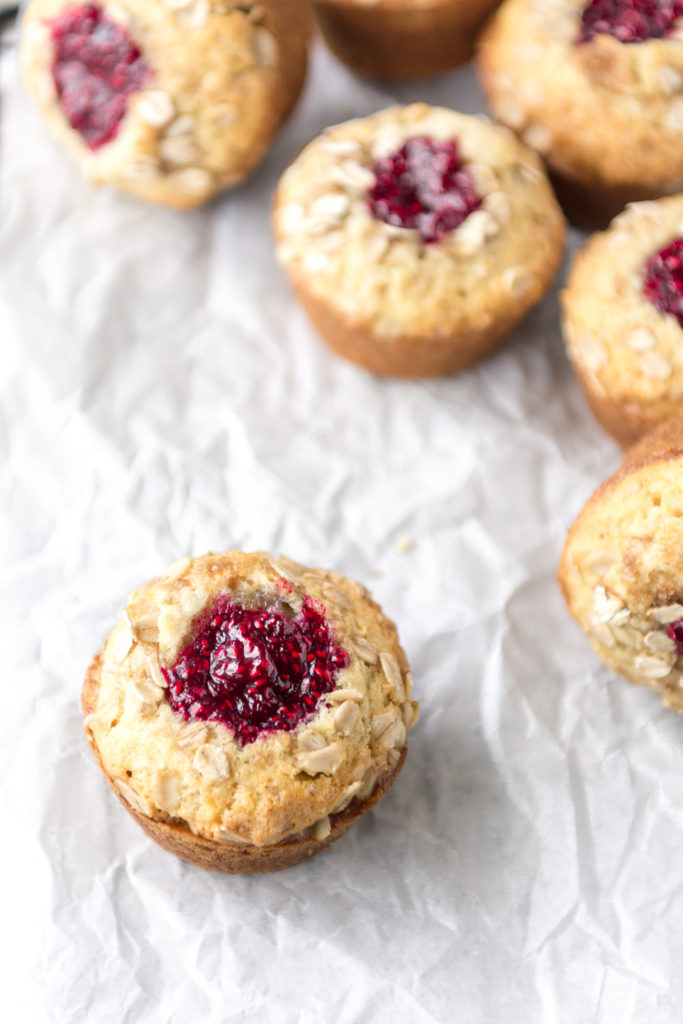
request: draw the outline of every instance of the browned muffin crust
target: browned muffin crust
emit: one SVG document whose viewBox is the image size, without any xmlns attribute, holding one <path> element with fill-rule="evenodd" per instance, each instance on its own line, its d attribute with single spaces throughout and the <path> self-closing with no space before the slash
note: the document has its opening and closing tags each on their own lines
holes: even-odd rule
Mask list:
<svg viewBox="0 0 683 1024">
<path fill-rule="evenodd" d="M 557 577 L 571 613 L 585 631 L 599 659 L 631 682 L 654 689 L 666 705 L 683 711 L 683 661 L 668 628 L 683 619 L 683 506 L 680 483 L 683 466 L 683 417 L 676 417 L 657 427 L 632 448 L 615 474 L 603 483 L 590 498 L 568 532 Z"/>
<path fill-rule="evenodd" d="M 68 149 L 88 179 L 95 184 L 109 184 L 139 198 L 181 209 L 192 207 L 243 181 L 263 158 L 272 137 L 290 113 L 304 85 L 312 17 L 307 0 L 158 0 L 99 0 L 104 14 L 131 35 L 152 70 L 153 79 L 128 98 L 126 112 L 113 139 L 91 151 L 78 131 L 72 129 L 59 104 L 52 73 L 54 50 L 49 23 L 74 5 L 72 0 L 31 0 L 22 23 L 20 50 L 23 77 L 28 91 L 34 95 L 53 134 Z"/>
<path fill-rule="evenodd" d="M 586 0 L 505 0 L 481 35 L 477 64 L 483 86 L 495 116 L 538 151 L 546 161 L 563 208 L 573 222 L 585 228 L 603 228 L 626 204 L 679 192 L 683 186 L 683 52 L 680 27 L 669 36 L 624 44 L 609 34 L 599 33 L 590 41 L 576 45 Z"/>
<path fill-rule="evenodd" d="M 458 66 L 471 58 L 477 33 L 500 0 L 315 0 L 314 9 L 321 31 L 329 47 L 342 62 L 354 70 L 367 75 L 396 80 L 406 80 L 434 75 Z"/>
<path fill-rule="evenodd" d="M 569 357 L 597 421 L 625 448 L 666 419 L 683 412 L 683 330 L 675 316 L 659 311 L 643 292 L 648 260 L 683 234 L 683 195 L 632 205 L 615 219 L 606 232 L 593 235 L 574 258 L 561 298 L 563 331 Z"/>
<path fill-rule="evenodd" d="M 103 773 L 125 807 L 156 841 L 182 858 L 224 871 L 254 873 L 287 867 L 327 847 L 380 799 L 396 778 L 405 760 L 406 732 L 417 721 L 418 707 L 411 699 L 411 678 L 394 626 L 359 584 L 325 570 L 315 570 L 261 553 L 230 552 L 182 560 L 161 577 L 135 590 L 122 617 L 89 668 L 81 696 L 87 736 Z M 198 617 L 224 596 L 248 607 L 280 609 L 287 615 L 298 614 L 308 600 L 325 609 L 326 618 L 348 658 L 328 696 L 291 731 L 265 732 L 244 745 L 225 724 L 183 717 L 170 708 L 161 667 L 172 665 L 193 634 Z"/>
<path fill-rule="evenodd" d="M 126 800 L 102 764 L 100 753 L 91 731 L 86 729 L 87 739 L 105 777 L 115 795 L 128 812 L 151 838 L 169 852 L 200 867 L 232 874 L 259 874 L 291 867 L 328 848 L 360 817 L 375 806 L 393 784 L 403 767 L 407 753 L 406 743 L 395 767 L 378 779 L 371 795 L 362 801 L 355 800 L 342 812 L 330 815 L 330 832 L 325 839 L 317 839 L 313 836 L 296 836 L 273 845 L 262 847 L 233 842 L 219 842 L 194 834 L 183 821 L 156 821 L 139 812 Z M 93 713 L 97 705 L 102 652 L 98 652 L 87 672 L 81 698 L 81 705 L 84 718 Z"/>
<path fill-rule="evenodd" d="M 276 193 L 273 216 L 278 256 L 310 318 L 332 350 L 375 373 L 414 379 L 460 371 L 489 354 L 549 289 L 564 252 L 565 223 L 539 159 L 507 130 L 478 118 L 419 103 L 385 110 L 368 117 L 333 126 L 310 143 L 282 176 Z M 366 197 L 375 180 L 373 169 L 377 161 L 399 150 L 408 139 L 424 136 L 437 141 L 452 141 L 482 203 L 455 229 L 445 233 L 436 244 L 425 245 L 417 231 L 375 219 L 367 209 Z"/>
</svg>

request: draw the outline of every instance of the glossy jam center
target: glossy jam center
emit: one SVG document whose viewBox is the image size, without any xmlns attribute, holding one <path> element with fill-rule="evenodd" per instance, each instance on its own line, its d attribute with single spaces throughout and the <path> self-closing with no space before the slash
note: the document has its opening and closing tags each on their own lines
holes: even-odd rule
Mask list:
<svg viewBox="0 0 683 1024">
<path fill-rule="evenodd" d="M 60 105 L 72 128 L 79 132 L 90 149 L 95 150 L 113 139 L 125 114 L 129 95 L 141 89 L 151 72 L 140 51 L 121 25 L 108 18 L 97 5 L 89 4 L 68 8 L 50 24 L 54 49 L 53 78 Z"/>
<path fill-rule="evenodd" d="M 462 164 L 455 141 L 437 141 L 426 136 L 409 139 L 400 150 L 381 160 L 374 167 L 375 183 L 368 193 L 367 202 L 369 210 L 374 218 L 399 227 L 418 230 L 424 242 L 428 244 L 440 241 L 446 233 L 455 229 L 481 204 L 470 175 Z"/>
<path fill-rule="evenodd" d="M 677 19 L 683 15 L 683 0 L 591 0 L 584 9 L 579 37 L 579 42 L 588 42 L 598 35 L 607 33 L 623 43 L 636 43 L 668 35 L 672 30 Z"/>
<path fill-rule="evenodd" d="M 185 718 L 223 722 L 243 744 L 255 741 L 263 732 L 292 730 L 306 717 L 316 710 L 322 697 L 334 689 L 338 673 L 348 665 L 348 656 L 335 642 L 329 624 L 319 608 L 309 598 L 305 599 L 300 614 L 291 620 L 279 611 L 244 608 L 226 597 L 220 597 L 200 625 L 195 638 L 181 653 L 172 668 L 162 670 L 168 684 L 168 697 L 171 707 Z"/>
<path fill-rule="evenodd" d="M 678 238 L 651 257 L 645 268 L 644 294 L 660 313 L 674 315 L 683 328 L 683 238 Z"/>
<path fill-rule="evenodd" d="M 675 643 L 678 656 L 683 658 L 683 619 L 679 619 L 669 624 L 666 630 L 667 634 Z"/>
</svg>

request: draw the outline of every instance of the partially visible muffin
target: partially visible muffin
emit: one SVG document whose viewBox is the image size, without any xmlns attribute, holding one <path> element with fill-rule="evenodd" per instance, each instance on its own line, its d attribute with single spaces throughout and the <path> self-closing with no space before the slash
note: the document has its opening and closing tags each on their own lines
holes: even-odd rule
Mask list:
<svg viewBox="0 0 683 1024">
<path fill-rule="evenodd" d="M 138 588 L 87 674 L 82 699 L 87 735 L 105 776 L 124 806 L 158 843 L 184 859 L 221 871 L 254 873 L 285 868 L 327 847 L 380 798 L 397 777 L 405 757 L 407 732 L 417 721 L 418 705 L 411 700 L 412 681 L 395 629 L 361 585 L 329 571 L 307 568 L 283 558 L 232 552 L 179 561 L 163 576 Z"/>
<path fill-rule="evenodd" d="M 476 35 L 487 17 L 498 4 L 500 0 L 314 0 L 314 10 L 324 38 L 337 57 L 354 70 L 368 75 L 397 80 L 409 79 L 434 75 L 462 64 L 472 57 Z"/>
<path fill-rule="evenodd" d="M 336 352 L 376 373 L 405 377 L 422 377 L 459 371 L 487 355 L 550 287 L 563 255 L 565 223 L 538 158 L 507 130 L 477 118 L 422 104 L 393 108 L 330 128 L 307 146 L 281 178 L 275 197 L 274 221 L 278 255 L 315 327 Z"/>
<path fill-rule="evenodd" d="M 563 327 L 568 353 L 596 419 L 624 446 L 629 445 L 660 422 L 683 411 L 683 194 L 661 200 L 635 204 L 618 217 L 604 234 L 594 235 L 577 255 L 570 271 L 567 286 L 562 295 Z"/>
<path fill-rule="evenodd" d="M 570 612 L 587 634 L 596 654 L 611 668 L 634 683 L 652 688 L 673 708 L 683 711 L 683 488 L 683 417 L 677 417 L 658 427 L 639 442 L 626 457 L 620 469 L 593 494 L 570 529 L 561 560 L 558 579 L 566 597 Z"/>
<path fill-rule="evenodd" d="M 482 82 L 495 115 L 541 153 L 551 169 L 558 194 L 571 219 L 586 227 L 605 226 L 627 203 L 682 191 L 683 183 L 683 0 L 553 0 L 544 4 L 533 0 L 505 0 L 483 35 L 478 61 Z"/>
<path fill-rule="evenodd" d="M 271 138 L 288 115 L 299 96 L 305 76 L 310 13 L 305 0 L 147 0 L 105 0 L 101 3 L 75 3 L 71 0 L 31 0 L 22 24 L 21 57 L 26 88 L 35 96 L 53 133 L 71 152 L 91 182 L 111 184 L 138 197 L 178 208 L 191 207 L 242 181 L 263 157 Z"/>
</svg>

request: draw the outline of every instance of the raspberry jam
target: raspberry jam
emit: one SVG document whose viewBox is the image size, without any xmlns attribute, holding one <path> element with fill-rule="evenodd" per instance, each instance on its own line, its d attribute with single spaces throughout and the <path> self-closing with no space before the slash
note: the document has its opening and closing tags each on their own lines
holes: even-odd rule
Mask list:
<svg viewBox="0 0 683 1024">
<path fill-rule="evenodd" d="M 115 138 L 126 111 L 128 96 L 140 89 L 152 73 L 140 51 L 121 25 L 108 18 L 97 5 L 70 6 L 50 24 L 54 47 L 53 78 L 62 111 L 72 127 L 79 132 L 90 149 L 95 150 Z"/>
<path fill-rule="evenodd" d="M 677 653 L 679 657 L 683 657 L 683 619 L 679 619 L 669 624 L 666 631 L 668 636 L 675 642 Z"/>
<path fill-rule="evenodd" d="M 376 181 L 368 193 L 367 205 L 374 218 L 399 227 L 417 229 L 426 244 L 438 242 L 449 232 L 457 227 L 482 204 L 469 173 L 463 168 L 455 141 L 439 141 L 426 137 L 416 137 L 408 140 L 400 150 L 377 162 L 373 169 Z"/>
<path fill-rule="evenodd" d="M 653 38 L 660 38 L 670 34 L 677 19 L 683 15 L 683 0 L 591 0 L 583 11 L 579 42 L 588 42 L 600 34 L 609 34 L 622 43 L 638 43 Z"/>
<path fill-rule="evenodd" d="M 643 293 L 660 313 L 674 315 L 683 328 L 683 238 L 678 238 L 650 258 L 645 267 L 645 279 L 643 287 Z"/>
<path fill-rule="evenodd" d="M 242 608 L 227 596 L 219 598 L 200 622 L 194 639 L 181 653 L 171 669 L 162 669 L 168 688 L 168 699 L 172 709 L 187 719 L 223 722 L 243 744 L 254 742 L 263 732 L 291 730 L 316 710 L 323 696 L 334 689 L 338 673 L 348 665 L 348 654 L 336 645 L 328 622 L 317 605 L 306 597 L 299 615 L 292 620 L 276 610 Z"/>
</svg>

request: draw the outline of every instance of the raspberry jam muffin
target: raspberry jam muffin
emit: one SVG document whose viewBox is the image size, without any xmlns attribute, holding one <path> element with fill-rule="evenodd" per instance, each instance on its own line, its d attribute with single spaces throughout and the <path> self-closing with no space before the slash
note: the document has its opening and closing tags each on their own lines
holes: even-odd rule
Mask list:
<svg viewBox="0 0 683 1024">
<path fill-rule="evenodd" d="M 178 208 L 191 207 L 242 181 L 261 159 L 270 140 L 296 102 L 304 81 L 309 22 L 306 5 L 297 0 L 261 0 L 257 3 L 228 0 L 117 0 L 95 4 L 61 0 L 32 0 L 23 21 L 21 55 L 25 82 L 53 131 L 75 157 L 90 181 L 111 184 L 136 196 Z"/>
<path fill-rule="evenodd" d="M 257 873 L 287 867 L 329 846 L 349 825 L 374 805 L 395 780 L 406 756 L 406 733 L 417 721 L 418 705 L 411 700 L 411 675 L 394 626 L 359 584 L 329 571 L 307 568 L 286 559 L 236 551 L 180 561 L 163 576 L 139 587 L 87 673 L 82 698 L 87 737 L 108 781 L 131 816 L 164 848 L 198 865 L 233 873 Z"/>
<path fill-rule="evenodd" d="M 594 236 L 575 258 L 562 299 L 564 332 L 568 353 L 590 406 L 601 425 L 625 447 L 671 415 L 683 413 L 683 195 L 673 197 L 632 205 L 614 221 L 608 231 Z"/>
<path fill-rule="evenodd" d="M 667 705 L 683 711 L 683 493 L 680 486 L 683 473 L 683 418 L 679 416 L 656 428 L 631 449 L 619 470 L 594 493 L 569 531 L 558 576 L 572 615 L 586 632 L 596 653 L 609 667 L 636 684 L 649 686 L 660 694 Z"/>
<path fill-rule="evenodd" d="M 626 204 L 683 190 L 683 0 L 517 0 L 506 0 L 485 31 L 480 51 L 479 64 L 484 87 L 495 115 L 544 156 L 551 170 L 561 200 L 573 220 L 586 227 L 605 226 Z"/>
<path fill-rule="evenodd" d="M 314 0 L 314 10 L 324 38 L 337 57 L 354 70 L 370 75 L 398 80 L 434 75 L 466 62 L 472 55 L 476 35 L 485 20 L 498 4 L 499 0 Z"/>
<path fill-rule="evenodd" d="M 330 128 L 306 147 L 282 177 L 276 194 L 274 218 L 278 255 L 312 321 L 333 350 L 373 372 L 404 377 L 444 375 L 464 368 L 488 354 L 550 287 L 563 253 L 566 227 L 538 158 L 505 129 L 446 109 L 417 104 L 389 110 Z"/>
</svg>

